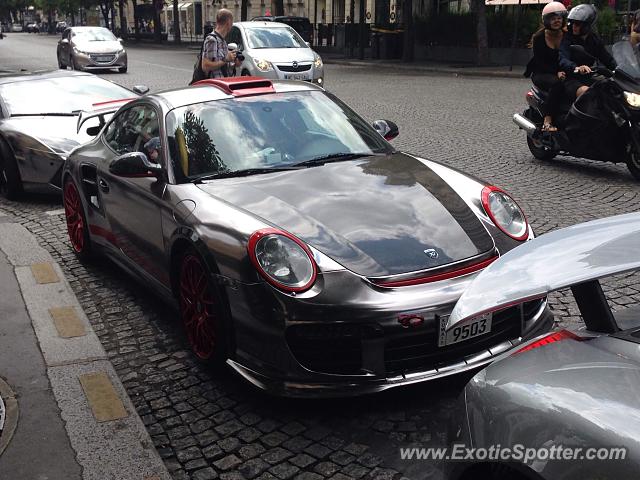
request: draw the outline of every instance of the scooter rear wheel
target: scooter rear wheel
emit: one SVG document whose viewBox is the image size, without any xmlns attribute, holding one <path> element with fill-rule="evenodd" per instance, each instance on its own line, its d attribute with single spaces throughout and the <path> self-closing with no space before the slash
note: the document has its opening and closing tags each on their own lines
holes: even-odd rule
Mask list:
<svg viewBox="0 0 640 480">
<path fill-rule="evenodd" d="M 552 160 L 556 155 L 555 151 L 544 147 L 536 145 L 534 141 L 527 135 L 527 144 L 531 153 L 536 159 L 541 160 Z"/>
</svg>

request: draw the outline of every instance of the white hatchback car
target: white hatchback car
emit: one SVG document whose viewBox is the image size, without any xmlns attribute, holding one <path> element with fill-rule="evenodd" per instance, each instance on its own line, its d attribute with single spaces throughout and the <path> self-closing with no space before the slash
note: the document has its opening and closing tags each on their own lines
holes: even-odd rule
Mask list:
<svg viewBox="0 0 640 480">
<path fill-rule="evenodd" d="M 265 77 L 271 79 L 284 79 L 309 81 L 324 86 L 324 69 L 321 57 L 315 52 L 310 47 L 294 29 L 286 24 L 274 22 L 248 21 L 235 23 L 226 39 L 229 44 L 236 44 L 244 59 L 241 66 L 236 68 L 236 75 Z"/>
</svg>

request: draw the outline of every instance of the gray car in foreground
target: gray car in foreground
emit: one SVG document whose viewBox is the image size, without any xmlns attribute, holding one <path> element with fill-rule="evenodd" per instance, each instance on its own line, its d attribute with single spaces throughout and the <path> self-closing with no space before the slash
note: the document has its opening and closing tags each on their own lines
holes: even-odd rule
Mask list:
<svg viewBox="0 0 640 480">
<path fill-rule="evenodd" d="M 476 375 L 469 383 L 459 401 L 452 425 L 452 445 L 449 454 L 454 456 L 453 444 L 462 453 L 475 449 L 474 458 L 459 462 L 447 461 L 445 465 L 451 479 L 493 479 L 544 480 L 626 479 L 637 478 L 640 470 L 640 308 L 636 306 L 615 312 L 611 311 L 599 282 L 602 277 L 640 270 L 640 213 L 633 213 L 581 224 L 544 235 L 508 253 L 478 275 L 458 302 L 451 315 L 451 325 L 463 325 L 469 318 L 514 304 L 542 297 L 558 289 L 570 287 L 586 326 L 576 331 L 557 331 L 535 339 L 504 356 Z"/>
<path fill-rule="evenodd" d="M 443 165 L 395 150 L 387 141 L 399 133 L 393 122 L 377 121 L 375 129 L 334 96 L 309 83 L 242 77 L 202 81 L 191 87 L 144 96 L 120 109 L 94 140 L 72 152 L 63 172 L 63 196 L 71 245 L 81 259 L 100 251 L 134 274 L 163 297 L 177 304 L 194 355 L 205 361 L 224 361 L 254 385 L 277 394 L 305 396 L 354 395 L 432 379 L 482 367 L 498 354 L 552 327 L 544 297 L 474 319 L 468 328 L 441 333 L 453 305 L 474 276 L 501 255 L 534 236 L 518 205 L 502 190 Z"/>
</svg>

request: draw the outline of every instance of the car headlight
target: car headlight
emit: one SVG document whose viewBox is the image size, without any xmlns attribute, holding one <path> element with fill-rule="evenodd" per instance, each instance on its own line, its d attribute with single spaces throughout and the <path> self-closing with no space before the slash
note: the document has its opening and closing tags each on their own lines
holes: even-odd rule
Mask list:
<svg viewBox="0 0 640 480">
<path fill-rule="evenodd" d="M 640 95 L 635 93 L 625 91 L 624 93 L 625 99 L 630 106 L 634 108 L 640 108 Z"/>
<path fill-rule="evenodd" d="M 88 53 L 81 50 L 76 47 L 73 47 L 74 52 L 79 54 L 88 55 L 89 55 Z"/>
<path fill-rule="evenodd" d="M 494 186 L 486 186 L 482 191 L 481 197 L 483 206 L 488 215 L 497 227 L 512 238 L 520 241 L 528 239 L 528 224 L 525 215 L 515 201 L 505 192 Z"/>
<path fill-rule="evenodd" d="M 259 70 L 264 72 L 269 71 L 273 69 L 272 64 L 268 61 L 261 59 L 254 59 L 254 62 L 256 66 Z"/>
<path fill-rule="evenodd" d="M 317 267 L 313 259 L 313 255 L 308 246 L 299 239 L 289 233 L 273 228 L 268 228 L 254 232 L 251 236 L 248 243 L 248 252 L 252 262 L 258 271 L 269 283 L 282 290 L 289 292 L 300 292 L 306 290 L 312 286 L 316 279 L 317 273 Z"/>
<path fill-rule="evenodd" d="M 314 67 L 316 68 L 320 68 L 324 65 L 323 64 L 321 57 L 318 55 L 317 54 L 314 60 Z"/>
</svg>

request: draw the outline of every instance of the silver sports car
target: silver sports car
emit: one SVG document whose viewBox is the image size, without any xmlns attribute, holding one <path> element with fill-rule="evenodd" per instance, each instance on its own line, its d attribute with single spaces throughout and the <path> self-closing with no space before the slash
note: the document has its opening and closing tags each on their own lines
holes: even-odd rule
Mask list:
<svg viewBox="0 0 640 480">
<path fill-rule="evenodd" d="M 640 269 L 640 214 L 634 213 L 581 224 L 545 235 L 508 253 L 480 274 L 463 294 L 451 315 L 449 328 L 463 325 L 480 314 L 486 314 L 516 303 L 541 298 L 558 289 L 570 287 L 578 305 L 586 328 L 575 331 L 561 330 L 537 338 L 507 354 L 478 374 L 469 382 L 460 398 L 452 423 L 451 455 L 475 452 L 471 459 L 459 462 L 447 462 L 445 466 L 451 479 L 575 480 L 594 479 L 636 479 L 640 470 L 640 310 L 639 305 L 612 313 L 599 282 L 600 278 Z"/>
<path fill-rule="evenodd" d="M 133 91 L 88 73 L 54 71 L 30 73 L 25 72 L 0 74 L 0 195 L 13 199 L 25 189 L 47 192 L 59 192 L 61 187 L 61 170 L 67 155 L 76 146 L 92 138 L 99 130 L 100 123 L 105 121 L 124 103 L 149 90 L 145 86 L 135 87 Z"/>
<path fill-rule="evenodd" d="M 152 286 L 163 298 L 176 299 L 192 350 L 202 360 L 223 360 L 254 385 L 278 394 L 309 396 L 359 394 L 441 377 L 483 366 L 498 354 L 552 327 L 544 297 L 474 319 L 466 328 L 442 332 L 453 305 L 475 275 L 501 255 L 534 236 L 522 211 L 506 192 L 438 163 L 399 152 L 386 141 L 399 133 L 394 123 L 382 120 L 370 125 L 334 96 L 311 83 L 240 77 L 202 81 L 196 86 L 145 96 L 122 107 L 94 140 L 70 154 L 63 173 L 63 194 L 71 246 L 83 258 L 99 250 Z"/>
</svg>

